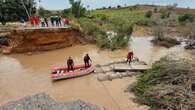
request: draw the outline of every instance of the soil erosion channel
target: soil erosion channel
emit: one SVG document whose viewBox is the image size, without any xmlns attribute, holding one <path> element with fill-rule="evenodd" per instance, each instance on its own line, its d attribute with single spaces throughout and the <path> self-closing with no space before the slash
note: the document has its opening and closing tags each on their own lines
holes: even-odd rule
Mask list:
<svg viewBox="0 0 195 110">
<path fill-rule="evenodd" d="M 100 82 L 96 79 L 96 75 L 90 75 L 83 77 L 68 80 L 64 80 L 57 82 L 52 82 L 49 76 L 50 67 L 56 65 L 60 66 L 66 64 L 65 60 L 70 56 L 74 58 L 76 63 L 82 63 L 82 57 L 86 54 L 84 53 L 89 53 L 95 64 L 103 64 L 120 59 L 126 57 L 128 49 L 120 50 L 112 52 L 108 51 L 101 51 L 94 45 L 79 45 L 68 48 L 45 52 L 41 52 L 30 56 L 22 54 L 15 54 L 6 56 L 1 54 L 0 59 L 0 106 L 10 101 L 16 100 L 25 96 L 43 92 L 47 93 L 54 98 L 59 101 L 70 101 L 78 99 L 92 103 L 100 106 L 104 106 L 111 110 L 130 110 L 128 109 L 137 110 L 146 110 L 148 107 L 139 106 L 128 98 L 133 97 L 133 94 L 125 93 L 124 91 L 128 86 L 130 84 L 137 80 L 135 77 L 128 78 L 118 79 L 111 81 Z M 160 47 L 154 47 L 150 42 L 151 37 L 133 37 L 129 48 L 132 48 L 134 50 L 136 56 L 150 64 L 161 57 L 171 52 L 179 53 L 183 56 L 188 56 L 188 52 L 187 52 L 179 46 L 168 49 Z"/>
</svg>

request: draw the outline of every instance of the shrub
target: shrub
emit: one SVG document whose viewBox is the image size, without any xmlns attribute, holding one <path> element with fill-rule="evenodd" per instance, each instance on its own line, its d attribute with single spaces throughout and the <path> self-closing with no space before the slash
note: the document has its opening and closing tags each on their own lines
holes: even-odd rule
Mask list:
<svg viewBox="0 0 195 110">
<path fill-rule="evenodd" d="M 80 18 L 78 21 L 82 29 L 85 34 L 85 35 L 89 35 L 90 36 L 94 35 L 97 30 L 98 30 L 98 26 L 90 19 L 84 18 Z"/>
<path fill-rule="evenodd" d="M 109 21 L 112 27 L 111 27 L 113 31 L 119 34 L 120 33 L 124 33 L 122 34 L 126 35 L 130 36 L 133 30 L 133 28 L 131 27 L 133 27 L 131 23 L 126 19 L 122 17 L 113 17 L 109 19 Z"/>
<path fill-rule="evenodd" d="M 145 13 L 145 17 L 150 18 L 151 18 L 152 14 L 152 11 L 148 11 Z"/>
<path fill-rule="evenodd" d="M 169 18 L 170 14 L 170 12 L 168 11 L 163 11 L 160 16 L 161 16 L 161 19 L 164 19 Z"/>
<path fill-rule="evenodd" d="M 155 14 L 156 12 L 157 14 L 158 10 L 155 6 L 154 11 Z"/>
<path fill-rule="evenodd" d="M 192 76 L 194 76 L 195 72 L 195 65 L 192 61 L 180 58 L 178 58 L 174 56 L 167 56 L 162 58 L 158 61 L 153 64 L 151 69 L 147 71 L 143 74 L 138 77 L 138 81 L 130 89 L 130 91 L 133 91 L 137 97 L 136 100 L 140 103 L 145 104 L 151 106 L 152 109 L 168 110 L 179 110 L 183 109 L 188 110 L 195 107 L 194 101 L 195 103 L 194 95 L 191 91 L 191 86 Z"/>
<path fill-rule="evenodd" d="M 190 14 L 185 14 L 178 17 L 178 19 L 179 22 L 187 22 L 185 21 L 193 22 L 194 20 L 194 16 Z"/>
<path fill-rule="evenodd" d="M 137 25 L 144 26 L 153 26 L 158 24 L 154 21 L 150 19 L 144 19 L 142 20 L 138 20 L 140 21 L 136 22 Z"/>
<path fill-rule="evenodd" d="M 109 42 L 107 38 L 106 33 L 99 31 L 97 32 L 96 33 L 96 41 L 97 45 L 101 48 L 109 48 L 108 43 Z"/>
<path fill-rule="evenodd" d="M 110 30 L 115 33 L 117 34 L 111 39 L 109 43 L 110 49 L 112 49 L 112 50 L 121 48 L 127 46 L 131 35 L 133 30 L 133 27 L 129 21 L 121 17 L 114 17 L 110 19 L 109 18 L 110 26 L 109 30 Z"/>
<path fill-rule="evenodd" d="M 103 21 L 105 21 L 109 18 L 104 14 L 96 14 L 94 18 L 97 18 Z"/>
</svg>

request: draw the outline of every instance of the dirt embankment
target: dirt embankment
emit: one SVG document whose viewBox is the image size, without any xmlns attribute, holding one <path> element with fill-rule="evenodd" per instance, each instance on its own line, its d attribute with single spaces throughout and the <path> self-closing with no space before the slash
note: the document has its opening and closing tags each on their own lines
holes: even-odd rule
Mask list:
<svg viewBox="0 0 195 110">
<path fill-rule="evenodd" d="M 7 46 L 3 46 L 2 51 L 4 53 L 17 53 L 28 52 L 39 51 L 50 50 L 55 49 L 68 47 L 73 45 L 80 44 L 84 43 L 85 40 L 84 39 L 79 31 L 69 28 L 60 28 L 62 29 L 57 28 L 55 29 L 35 29 L 17 30 L 12 31 L 5 37 L 8 39 L 9 45 Z"/>
</svg>

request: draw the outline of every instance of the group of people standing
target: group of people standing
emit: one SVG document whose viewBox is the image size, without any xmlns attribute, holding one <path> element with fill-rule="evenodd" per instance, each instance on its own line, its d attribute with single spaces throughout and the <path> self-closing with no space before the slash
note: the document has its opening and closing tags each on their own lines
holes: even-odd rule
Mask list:
<svg viewBox="0 0 195 110">
<path fill-rule="evenodd" d="M 30 18 L 30 22 L 33 27 L 47 27 L 51 26 L 49 25 L 50 23 L 52 27 L 59 27 L 69 25 L 70 21 L 69 19 L 60 17 L 61 16 L 52 16 L 48 18 L 49 17 L 42 17 L 40 18 L 35 16 L 31 16 Z"/>
<path fill-rule="evenodd" d="M 56 27 L 62 26 L 62 18 L 58 16 L 51 16 L 50 19 L 52 27 L 53 26 L 58 26 Z"/>
<path fill-rule="evenodd" d="M 67 59 L 67 65 L 68 69 L 67 67 L 68 73 L 71 69 L 71 71 L 74 71 L 74 59 L 73 61 L 72 57 L 69 57 L 68 61 Z M 85 65 L 85 69 L 86 68 L 90 67 L 90 62 L 92 62 L 92 61 L 88 54 L 86 54 L 83 59 Z"/>
</svg>

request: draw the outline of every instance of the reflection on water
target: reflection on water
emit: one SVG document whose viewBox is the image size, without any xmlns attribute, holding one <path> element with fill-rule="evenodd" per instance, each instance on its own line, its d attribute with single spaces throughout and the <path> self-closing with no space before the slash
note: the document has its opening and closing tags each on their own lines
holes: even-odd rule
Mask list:
<svg viewBox="0 0 195 110">
<path fill-rule="evenodd" d="M 0 105 L 4 104 L 10 101 L 16 100 L 25 96 L 34 94 L 42 92 L 46 92 L 54 98 L 59 101 L 67 101 L 79 99 L 95 104 L 109 108 L 111 110 L 129 110 L 130 107 L 134 110 L 139 110 L 143 109 L 128 99 L 133 95 L 128 93 L 124 93 L 125 88 L 131 83 L 135 81 L 135 77 L 116 80 L 111 82 L 107 81 L 102 83 L 97 81 L 95 75 L 90 75 L 83 77 L 73 79 L 69 80 L 65 80 L 53 83 L 49 77 L 49 73 L 50 67 L 58 65 L 60 66 L 65 64 L 68 57 L 71 56 L 73 57 L 76 63 L 83 63 L 82 57 L 87 53 L 92 57 L 93 63 L 98 64 L 107 63 L 113 60 L 117 60 L 125 57 L 129 49 L 119 50 L 112 52 L 104 50 L 105 51 L 99 50 L 96 46 L 92 45 L 82 45 L 72 47 L 53 51 L 37 53 L 31 56 L 18 54 L 6 56 L 2 55 L 0 57 Z M 180 46 L 174 47 L 170 49 L 159 47 L 154 47 L 150 42 L 151 37 L 137 37 L 132 39 L 130 47 L 134 50 L 136 56 L 142 60 L 146 61 L 150 64 L 154 61 L 167 54 L 173 52 L 186 56 L 189 54 L 185 50 L 180 48 Z"/>
</svg>

